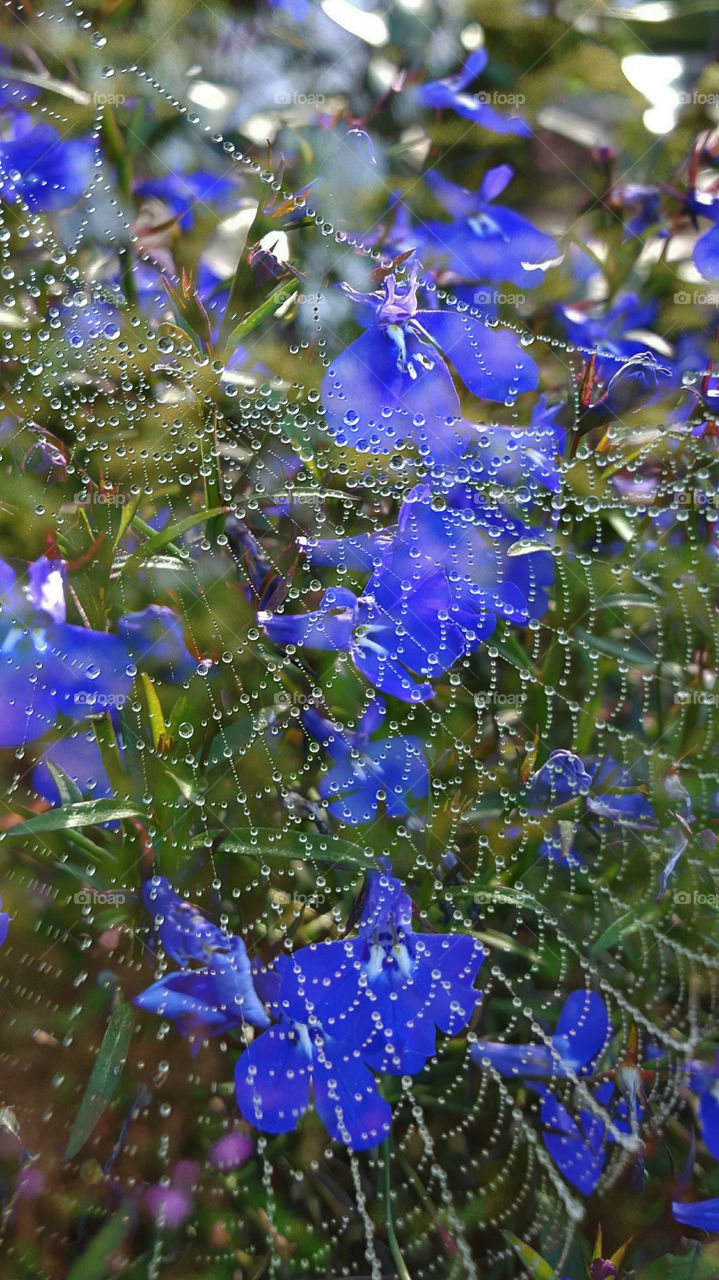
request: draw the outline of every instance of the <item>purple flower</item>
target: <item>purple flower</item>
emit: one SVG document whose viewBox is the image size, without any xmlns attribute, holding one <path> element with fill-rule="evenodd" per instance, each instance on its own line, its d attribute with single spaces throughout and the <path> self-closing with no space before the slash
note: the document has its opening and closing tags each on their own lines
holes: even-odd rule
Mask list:
<svg viewBox="0 0 719 1280">
<path fill-rule="evenodd" d="M 255 1144 L 249 1136 L 241 1132 L 237 1131 L 225 1135 L 214 1144 L 210 1152 L 210 1159 L 213 1164 L 222 1170 L 234 1169 L 240 1167 L 253 1157 L 255 1150 Z"/>
<path fill-rule="evenodd" d="M 54 724 L 60 714 L 77 721 L 108 707 L 123 705 L 133 680 L 129 650 L 119 637 L 65 622 L 64 564 L 42 557 L 27 566 L 25 580 L 19 580 L 9 565 L 0 561 L 0 746 L 9 747 L 34 740 Z"/>
<path fill-rule="evenodd" d="M 425 701 L 434 693 L 430 683 L 418 684 L 414 676 L 436 679 L 490 636 L 499 616 L 519 625 L 543 614 L 548 604 L 544 589 L 554 578 L 550 555 L 533 549 L 522 555 L 521 545 L 530 531 L 500 509 L 485 506 L 478 497 L 459 485 L 450 495 L 453 506 L 435 507 L 427 486 L 417 486 L 403 502 L 396 528 L 345 540 L 324 540 L 309 544 L 312 562 L 374 570 L 360 598 L 347 588 L 329 588 L 315 612 L 303 615 L 258 614 L 258 619 L 274 642 L 348 652 L 356 668 L 379 690 L 405 701 Z M 534 544 L 543 535 L 534 533 Z"/>
<path fill-rule="evenodd" d="M 390 817 L 405 817 L 415 803 L 427 796 L 429 785 L 429 769 L 421 740 L 410 735 L 370 742 L 370 737 L 380 726 L 386 713 L 385 703 L 377 699 L 365 712 L 354 731 L 342 730 L 311 709 L 302 714 L 303 723 L 308 732 L 325 746 L 329 756 L 336 762 L 320 781 L 319 792 L 330 813 L 351 825 L 364 823 L 377 815 L 380 793 L 384 794 L 387 813 Z"/>
<path fill-rule="evenodd" d="M 535 227 L 518 213 L 495 202 L 513 176 L 513 169 L 506 164 L 487 171 L 478 192 L 471 192 L 444 179 L 433 170 L 426 175 L 427 184 L 453 220 L 449 223 L 430 220 L 426 223 L 423 250 L 431 259 L 462 281 L 510 282 L 522 288 L 536 288 L 543 282 L 545 270 L 561 255 L 555 240 Z M 523 379 L 529 384 L 531 370 L 528 365 Z M 491 364 L 494 354 L 490 347 L 486 360 Z M 487 398 L 504 400 L 504 394 Z M 519 389 L 534 389 L 530 384 Z"/>
<path fill-rule="evenodd" d="M 161 177 L 140 182 L 135 185 L 133 193 L 141 199 L 155 198 L 165 203 L 178 220 L 180 228 L 185 231 L 193 227 L 195 215 L 195 206 L 201 206 L 206 210 L 214 211 L 229 207 L 231 195 L 236 189 L 235 185 L 228 177 L 204 171 L 197 171 L 190 173 L 168 173 Z"/>
<path fill-rule="evenodd" d="M 185 967 L 164 975 L 133 1000 L 137 1006 L 177 1022 L 185 1034 L 217 1035 L 248 1022 L 256 1026 L 268 1026 L 269 1019 L 255 989 L 252 970 L 243 940 L 210 923 L 197 908 L 181 899 L 163 876 L 156 876 L 142 888 L 145 904 L 153 914 L 155 926 L 163 946 L 170 956 Z M 189 968 L 192 962 L 199 962 L 202 968 Z"/>
<path fill-rule="evenodd" d="M 4 943 L 7 937 L 9 928 L 10 918 L 8 913 L 0 910 L 0 946 Z M 0 896 L 0 909 L 2 906 L 2 899 Z"/>
<path fill-rule="evenodd" d="M 416 935 L 411 926 L 411 903 L 398 880 L 386 873 L 370 874 L 357 938 L 310 945 L 277 961 L 278 985 L 271 1008 L 283 1020 L 258 1037 L 240 1057 L 236 1071 L 237 1100 L 244 1117 L 261 1129 L 277 1133 L 293 1130 L 309 1105 L 311 1084 L 315 1108 L 332 1137 L 355 1150 L 375 1146 L 390 1131 L 391 1109 L 378 1092 L 371 1070 L 400 1074 L 419 1072 L 434 1052 L 437 1028 L 448 1036 L 465 1028 L 480 997 L 473 984 L 485 952 L 479 943 L 465 935 Z"/>
<path fill-rule="evenodd" d="M 45 123 L 35 124 L 28 115 L 17 115 L 13 121 L 11 135 L 0 143 L 0 194 L 9 204 L 24 200 L 33 212 L 67 209 L 78 201 L 90 184 L 95 154 L 93 143 L 85 139 L 64 140 L 52 126 Z"/>
<path fill-rule="evenodd" d="M 479 49 L 469 55 L 460 72 L 451 77 L 425 83 L 417 92 L 423 106 L 437 110 L 449 109 L 479 125 L 496 133 L 526 136 L 532 134 L 527 122 L 516 116 L 507 116 L 490 105 L 488 100 L 491 95 L 485 93 L 474 96 L 466 92 L 468 86 L 487 68 L 488 54 L 485 49 Z"/>
<path fill-rule="evenodd" d="M 387 453 L 409 439 L 437 460 L 453 457 L 458 443 L 454 429 L 462 414 L 448 365 L 449 359 L 470 392 L 480 398 L 503 402 L 538 386 L 538 371 L 514 332 L 502 327 L 490 327 L 460 310 L 417 310 L 417 271 L 402 283 L 389 274 L 380 293 L 361 294 L 345 289 L 361 307 L 361 319 L 366 331 L 334 359 L 322 382 L 321 394 L 328 427 L 339 443 L 371 453 Z"/>
</svg>

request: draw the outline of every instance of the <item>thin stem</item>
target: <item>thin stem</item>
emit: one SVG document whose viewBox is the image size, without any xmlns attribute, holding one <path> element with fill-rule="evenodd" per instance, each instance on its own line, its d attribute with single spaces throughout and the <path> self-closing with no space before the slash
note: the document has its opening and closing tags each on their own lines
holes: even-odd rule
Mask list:
<svg viewBox="0 0 719 1280">
<path fill-rule="evenodd" d="M 384 1164 L 384 1178 L 385 1212 L 388 1242 L 399 1280 L 412 1280 L 403 1258 L 395 1231 L 392 1213 L 391 1194 L 391 1137 L 387 1136 L 383 1144 Z"/>
</svg>

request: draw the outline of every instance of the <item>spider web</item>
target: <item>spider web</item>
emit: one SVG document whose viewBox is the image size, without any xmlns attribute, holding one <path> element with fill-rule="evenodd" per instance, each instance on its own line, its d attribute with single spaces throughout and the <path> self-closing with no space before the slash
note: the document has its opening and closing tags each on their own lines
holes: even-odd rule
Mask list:
<svg viewBox="0 0 719 1280">
<path fill-rule="evenodd" d="M 290 297 L 248 334 L 232 363 L 199 347 L 184 324 L 193 295 L 175 271 L 166 290 L 107 154 L 111 108 L 97 100 L 93 184 L 71 215 L 3 214 L 4 471 L 3 555 L 17 562 L 39 554 L 49 526 L 70 565 L 73 605 L 84 622 L 106 605 L 114 618 L 160 597 L 179 612 L 198 671 L 180 685 L 138 681 L 120 717 L 128 784 L 143 820 L 81 833 L 5 836 L 2 878 L 18 924 L 3 948 L 2 1101 L 29 1169 L 40 1169 L 50 1191 L 71 1196 L 80 1176 L 91 1223 L 138 1200 L 148 1182 L 176 1185 L 178 1162 L 193 1162 L 192 1212 L 178 1232 L 141 1226 L 122 1256 L 157 1277 L 213 1266 L 284 1275 L 394 1275 L 385 1212 L 389 1201 L 398 1245 L 413 1277 L 475 1276 L 515 1259 L 503 1230 L 540 1245 L 560 1271 L 587 1207 L 547 1153 L 537 1095 L 470 1056 L 475 1041 L 547 1044 L 567 992 L 585 986 L 602 994 L 613 1025 L 603 1062 L 659 1062 L 642 1080 L 641 1119 L 626 1133 L 582 1078 L 549 1078 L 549 1093 L 574 1114 L 587 1107 L 613 1138 L 595 1196 L 607 1203 L 686 1116 L 687 1065 L 716 1034 L 717 947 L 712 928 L 714 842 L 706 833 L 716 791 L 712 673 L 717 657 L 712 442 L 680 423 L 617 418 L 598 451 L 581 432 L 587 351 L 504 320 L 541 365 L 543 390 L 567 407 L 567 443 L 555 493 L 528 477 L 520 486 L 482 477 L 474 485 L 488 505 L 508 509 L 550 538 L 554 575 L 549 612 L 520 630 L 506 625 L 437 680 L 430 703 L 392 703 L 382 732 L 422 738 L 431 767 L 431 794 L 407 819 L 391 819 L 381 798 L 377 816 L 358 826 L 328 816 L 318 799 L 323 755 L 302 717 L 313 706 L 350 731 L 376 696 L 344 658 L 273 645 L 257 623 L 257 598 L 223 524 L 228 510 L 241 521 L 286 589 L 285 611 L 312 609 L 327 586 L 359 583 L 354 572 L 316 567 L 303 549 L 315 539 L 386 530 L 414 485 L 427 482 L 441 505 L 448 476 L 407 443 L 379 456 L 341 447 L 328 431 L 319 390 L 324 372 L 357 333 L 340 281 L 370 291 L 392 260 L 258 164 L 140 69 L 106 66 L 104 81 L 169 118 L 231 177 L 243 223 L 214 235 L 218 255 L 238 250 L 255 209 L 293 201 L 303 226 L 287 234 L 300 277 Z M 486 945 L 481 1006 L 466 1037 L 442 1038 L 423 1073 L 390 1081 L 394 1117 L 392 1151 L 355 1154 L 329 1141 L 312 1112 L 285 1138 L 252 1133 L 258 1158 L 229 1173 L 208 1162 L 211 1145 L 239 1127 L 231 1073 L 240 1043 L 231 1037 L 191 1048 L 167 1022 L 140 1016 L 117 1095 L 84 1149 L 82 1165 L 62 1163 L 63 1148 L 103 1035 L 110 994 L 137 995 L 158 970 L 138 883 L 156 867 L 263 958 L 349 930 L 368 868 L 386 856 L 414 899 L 419 928 L 470 933 Z M 527 807 L 521 790 L 532 769 L 556 749 L 615 764 L 639 781 L 660 822 L 642 830 L 586 814 L 573 835 L 578 858 L 563 866 L 539 854 L 555 818 Z M 57 1213 L 43 1243 L 43 1195 L 22 1210 L 46 1275 L 84 1225 L 72 1207 Z M 8 770 L 9 811 L 28 810 L 38 746 L 19 747 Z M 32 110 L 64 134 L 76 126 L 75 103 L 50 91 Z M 156 297 L 143 309 L 126 292 L 132 260 L 155 272 Z M 487 316 L 421 276 L 424 296 L 487 327 Z M 526 429 L 526 409 L 511 400 L 483 417 L 483 427 Z M 6 1199 L 7 1258 L 19 1271 L 24 1255 L 13 1195 Z M 64 462 L 41 471 L 29 466 L 38 438 L 55 442 Z M 676 390 L 677 403 L 711 372 L 697 369 Z M 114 310 L 95 333 L 86 320 L 97 306 Z M 54 731 L 46 740 L 92 733 L 85 723 Z M 135 163 L 153 170 L 158 158 L 138 150 Z M 649 471 L 656 481 L 648 499 L 639 482 Z"/>
</svg>

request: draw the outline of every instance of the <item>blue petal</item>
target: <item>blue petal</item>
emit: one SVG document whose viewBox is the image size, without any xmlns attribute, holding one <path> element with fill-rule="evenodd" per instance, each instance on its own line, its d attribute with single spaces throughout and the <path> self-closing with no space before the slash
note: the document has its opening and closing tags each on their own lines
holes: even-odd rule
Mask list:
<svg viewBox="0 0 719 1280">
<path fill-rule="evenodd" d="M 378 1145 L 390 1132 L 392 1115 L 390 1106 L 380 1094 L 374 1078 L 357 1053 L 329 1038 L 316 1041 L 314 1050 L 313 1079 L 314 1105 L 331 1137 L 354 1150 L 365 1150 Z"/>
<path fill-rule="evenodd" d="M 606 1129 L 602 1121 L 590 1111 L 581 1108 L 576 1118 L 550 1093 L 545 1093 L 540 1112 L 543 1130 L 542 1134 L 544 1145 L 560 1171 L 567 1181 L 585 1196 L 591 1195 L 597 1185 L 606 1161 L 605 1143 Z"/>
<path fill-rule="evenodd" d="M 238 1059 L 235 1071 L 235 1083 L 238 1105 L 245 1119 L 262 1131 L 274 1133 L 292 1132 L 309 1105 L 310 1075 L 310 1058 L 296 1030 L 285 1024 L 272 1027 L 254 1040 Z"/>
<path fill-rule="evenodd" d="M 553 1042 L 564 1059 L 575 1071 L 593 1061 L 599 1054 L 608 1040 L 610 1028 L 608 1011 L 604 999 L 597 992 L 580 989 L 571 993 L 565 1002 L 557 1023 Z"/>
<path fill-rule="evenodd" d="M 432 346 L 404 330 L 399 330 L 396 343 L 385 328 L 371 327 L 335 359 L 322 382 L 321 395 L 329 428 L 340 444 L 375 453 L 386 453 L 407 440 L 442 441 L 451 429 L 451 421 L 459 418 L 459 401 L 444 360 Z"/>
<path fill-rule="evenodd" d="M 699 1229 L 713 1234 L 719 1232 L 719 1197 L 690 1203 L 673 1202 L 672 1209 L 675 1219 L 682 1224 Z"/>
<path fill-rule="evenodd" d="M 88 794 L 95 798 L 109 798 L 115 794 L 109 781 L 94 734 L 86 731 L 74 731 L 51 745 L 40 758 L 33 772 L 33 785 L 37 793 L 54 805 L 59 804 L 61 799 L 56 783 L 47 765 L 48 760 L 60 769 L 77 785 L 83 794 Z"/>
<path fill-rule="evenodd" d="M 706 279 L 719 279 L 719 227 L 713 227 L 698 239 L 695 244 L 693 254 L 694 265 L 699 273 Z"/>
<path fill-rule="evenodd" d="M 509 397 L 537 389 L 539 376 L 537 366 L 521 345 L 518 335 L 510 329 L 485 325 L 480 319 L 454 311 L 417 312 L 418 320 L 457 370 L 468 389 L 479 398 L 503 402 Z"/>
<path fill-rule="evenodd" d="M 299 615 L 281 615 L 265 612 L 258 613 L 258 619 L 269 639 L 278 644 L 297 644 L 320 650 L 346 651 L 350 646 L 352 635 L 356 624 L 357 608 L 357 598 L 350 590 L 331 588 L 325 594 L 317 611 Z"/>
<path fill-rule="evenodd" d="M 699 1116 L 701 1124 L 703 1141 L 714 1158 L 719 1159 L 719 1099 L 708 1089 L 699 1099 Z M 712 1087 L 716 1086 L 716 1081 L 712 1080 Z"/>
<path fill-rule="evenodd" d="M 186 647 L 182 621 L 174 611 L 166 606 L 150 605 L 141 611 L 123 616 L 118 623 L 119 634 L 124 638 L 133 657 L 147 674 L 162 681 L 179 682 L 187 680 L 197 671 L 198 660 L 191 655 Z"/>
</svg>

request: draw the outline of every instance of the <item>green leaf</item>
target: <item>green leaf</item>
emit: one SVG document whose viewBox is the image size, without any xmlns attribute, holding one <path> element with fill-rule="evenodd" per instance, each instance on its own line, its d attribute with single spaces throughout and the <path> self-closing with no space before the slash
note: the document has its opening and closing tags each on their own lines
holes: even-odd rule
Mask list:
<svg viewBox="0 0 719 1280">
<path fill-rule="evenodd" d="M 244 338 L 266 319 L 280 309 L 299 289 L 298 281 L 294 278 L 289 282 L 283 282 L 276 286 L 260 306 L 246 316 L 230 332 L 225 343 L 225 352 L 229 356 Z"/>
<path fill-rule="evenodd" d="M 246 829 L 227 831 L 218 849 L 219 853 L 233 853 L 262 859 L 276 859 L 305 862 L 313 860 L 334 864 L 345 863 L 365 869 L 375 868 L 377 864 L 374 853 L 337 837 L 313 832 L 299 832 L 289 835 L 274 828 Z M 190 841 L 193 848 L 204 844 L 208 838 L 207 834 Z M 223 835 L 220 831 L 214 835 Z"/>
<path fill-rule="evenodd" d="M 10 828 L 8 834 L 14 837 L 85 827 L 132 817 L 144 817 L 143 812 L 134 806 L 117 800 L 84 801 L 46 811 Z"/>
<path fill-rule="evenodd" d="M 61 805 L 68 806 L 82 801 L 82 793 L 76 783 L 58 766 L 48 758 L 45 762 L 49 772 L 57 788 L 60 798 Z"/>
<path fill-rule="evenodd" d="M 591 956 L 597 956 L 603 953 L 615 945 L 624 937 L 636 930 L 644 921 L 638 919 L 634 910 L 630 910 L 618 918 L 604 930 L 600 936 L 591 946 L 590 951 Z"/>
<path fill-rule="evenodd" d="M 703 1247 L 697 1242 L 691 1252 L 683 1255 L 670 1254 L 656 1260 L 639 1273 L 639 1280 L 715 1280 L 719 1272 L 719 1244 L 710 1244 Z"/>
<path fill-rule="evenodd" d="M 535 1280 L 556 1280 L 556 1271 L 533 1248 L 521 1240 L 508 1230 L 504 1230 L 502 1234 L 507 1241 L 515 1250 L 530 1276 Z"/>
<path fill-rule="evenodd" d="M 130 568 L 134 570 L 151 555 L 190 529 L 217 516 L 230 513 L 231 508 L 224 506 L 217 506 L 186 517 L 170 527 L 154 534 L 124 562 L 120 571 L 124 573 Z"/>
<path fill-rule="evenodd" d="M 65 1152 L 66 1159 L 72 1159 L 81 1149 L 112 1099 L 125 1064 L 134 1026 L 134 1010 L 122 1000 L 116 1007 L 111 1017 L 75 1120 Z"/>
<path fill-rule="evenodd" d="M 122 1209 L 103 1225 L 90 1244 L 68 1273 L 67 1280 L 104 1280 L 108 1273 L 108 1262 L 110 1255 L 118 1249 L 127 1236 L 135 1221 L 135 1215 L 132 1206 Z"/>
</svg>

